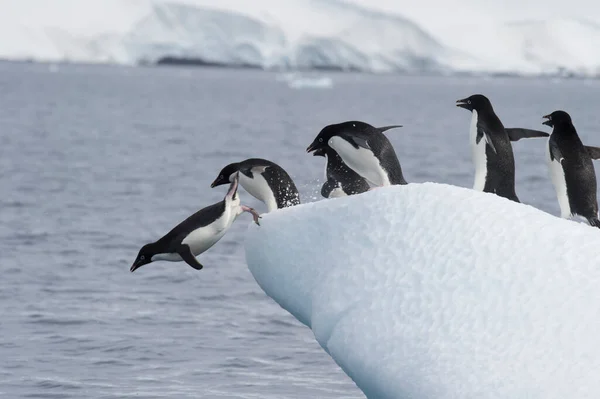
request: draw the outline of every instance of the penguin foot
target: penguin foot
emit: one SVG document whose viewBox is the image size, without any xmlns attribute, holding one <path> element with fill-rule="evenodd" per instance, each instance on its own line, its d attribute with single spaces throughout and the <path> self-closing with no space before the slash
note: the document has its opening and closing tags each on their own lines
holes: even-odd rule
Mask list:
<svg viewBox="0 0 600 399">
<path fill-rule="evenodd" d="M 253 218 L 255 223 L 260 226 L 259 219 L 261 218 L 257 212 L 252 208 L 242 205 L 241 208 L 243 212 L 247 212 L 252 214 Z"/>
</svg>

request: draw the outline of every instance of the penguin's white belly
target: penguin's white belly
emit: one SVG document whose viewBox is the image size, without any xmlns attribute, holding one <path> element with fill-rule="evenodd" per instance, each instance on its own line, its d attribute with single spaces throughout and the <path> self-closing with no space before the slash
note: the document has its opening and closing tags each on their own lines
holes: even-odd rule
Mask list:
<svg viewBox="0 0 600 399">
<path fill-rule="evenodd" d="M 227 204 L 225 211 L 221 216 L 210 224 L 206 226 L 195 229 L 182 240 L 182 244 L 188 245 L 193 255 L 196 256 L 204 252 L 211 247 L 222 238 L 238 216 L 242 212 L 239 203 L 239 196 L 237 199 Z"/>
<path fill-rule="evenodd" d="M 330 139 L 328 143 L 339 155 L 347 166 L 376 186 L 389 186 L 390 182 L 387 172 L 383 169 L 378 159 L 371 151 L 361 147 L 357 148 L 342 138 L 335 136 Z"/>
<path fill-rule="evenodd" d="M 242 212 L 240 205 L 239 196 L 235 199 L 227 202 L 225 212 L 217 219 L 207 226 L 200 227 L 192 231 L 180 242 L 189 246 L 193 255 L 196 256 L 206 251 L 222 238 L 233 223 Z M 152 256 L 152 261 L 169 261 L 173 262 L 184 261 L 178 253 L 163 253 Z"/>
<path fill-rule="evenodd" d="M 224 236 L 227 229 L 219 231 L 209 225 L 195 230 L 188 235 L 182 242 L 182 244 L 188 244 L 193 255 L 197 256 L 210 248 Z M 152 261 L 169 261 L 173 262 L 184 261 L 178 253 L 164 253 L 155 255 L 152 257 Z"/>
<path fill-rule="evenodd" d="M 550 176 L 554 186 L 557 196 L 561 212 L 561 218 L 571 218 L 572 214 L 570 207 L 567 191 L 567 188 L 564 170 L 561 164 L 557 159 L 551 160 L 549 141 L 546 145 L 546 153 Z"/>
<path fill-rule="evenodd" d="M 487 165 L 486 142 L 483 137 L 478 144 L 477 142 L 476 144 L 478 115 L 476 110 L 472 110 L 472 118 L 470 128 L 470 139 L 473 161 L 475 168 L 474 190 L 483 191 L 484 189 L 487 176 Z"/>
<path fill-rule="evenodd" d="M 253 178 L 250 178 L 242 173 L 240 173 L 240 183 L 245 190 L 250 194 L 264 203 L 267 207 L 267 211 L 270 212 L 277 209 L 277 203 L 273 192 L 269 186 L 265 178 L 259 173 L 253 172 Z"/>
<path fill-rule="evenodd" d="M 182 242 L 182 244 L 188 244 L 193 255 L 196 256 L 204 252 L 211 247 L 225 235 L 227 229 L 218 230 L 213 224 L 199 228 L 191 232 Z"/>
</svg>

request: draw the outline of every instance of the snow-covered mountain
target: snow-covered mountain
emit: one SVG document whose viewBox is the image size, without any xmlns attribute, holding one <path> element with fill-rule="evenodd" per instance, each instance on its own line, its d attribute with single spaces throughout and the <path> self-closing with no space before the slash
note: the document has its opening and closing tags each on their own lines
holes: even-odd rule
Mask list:
<svg viewBox="0 0 600 399">
<path fill-rule="evenodd" d="M 528 74 L 571 74 L 600 77 L 600 24 L 574 16 L 561 14 L 552 18 L 510 20 L 494 19 L 493 10 L 486 13 L 473 2 L 454 7 L 455 13 L 451 14 L 447 3 L 436 0 L 425 0 L 419 5 L 403 0 L 394 3 L 395 9 L 381 0 L 370 2 L 334 0 L 177 0 L 0 0 L 0 59 L 133 64 L 157 62 L 166 58 L 185 58 L 215 64 L 252 66 L 264 68 L 314 68 L 390 72 L 470 72 Z M 432 8 L 430 18 L 423 10 L 424 4 Z M 407 7 L 398 10 L 400 2 Z"/>
</svg>

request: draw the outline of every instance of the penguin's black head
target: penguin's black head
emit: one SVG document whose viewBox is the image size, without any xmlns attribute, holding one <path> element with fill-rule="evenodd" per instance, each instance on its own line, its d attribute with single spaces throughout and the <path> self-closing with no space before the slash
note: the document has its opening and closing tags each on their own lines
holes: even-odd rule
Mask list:
<svg viewBox="0 0 600 399">
<path fill-rule="evenodd" d="M 322 129 L 312 143 L 308 146 L 306 151 L 309 153 L 315 151 L 319 153 L 314 155 L 322 154 L 324 155 L 327 148 L 329 148 L 328 141 L 334 136 L 340 132 L 339 128 L 336 127 L 339 125 L 328 125 Z"/>
<path fill-rule="evenodd" d="M 328 143 L 331 138 L 346 132 L 355 132 L 359 131 L 363 132 L 376 131 L 376 128 L 367 123 L 359 121 L 348 121 L 341 123 L 328 125 L 323 128 L 311 144 L 307 149 L 307 153 L 320 150 L 318 155 L 324 156 L 326 149 L 330 148 Z"/>
<path fill-rule="evenodd" d="M 216 179 L 211 183 L 211 188 L 222 185 L 229 184 L 233 181 L 233 177 L 235 173 L 239 171 L 239 163 L 231 163 L 223 168 L 219 173 Z"/>
<path fill-rule="evenodd" d="M 150 243 L 143 246 L 140 250 L 134 262 L 130 269 L 131 273 L 132 272 L 143 266 L 152 262 L 152 257 L 157 254 L 154 248 L 154 244 Z"/>
<path fill-rule="evenodd" d="M 491 107 L 491 103 L 487 97 L 483 95 L 479 94 L 474 94 L 467 98 L 456 101 L 456 106 L 464 108 L 470 111 L 474 110 L 479 111 L 488 107 L 492 108 Z"/>
<path fill-rule="evenodd" d="M 560 125 L 565 124 L 569 125 L 573 123 L 570 116 L 567 112 L 561 110 L 557 110 L 548 115 L 546 115 L 542 118 L 547 119 L 541 124 L 553 127 L 556 125 Z"/>
</svg>

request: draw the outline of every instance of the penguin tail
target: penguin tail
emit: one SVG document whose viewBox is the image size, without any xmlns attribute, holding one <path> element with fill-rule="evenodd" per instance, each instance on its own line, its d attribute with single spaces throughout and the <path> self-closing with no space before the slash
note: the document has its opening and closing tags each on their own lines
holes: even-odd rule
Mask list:
<svg viewBox="0 0 600 399">
<path fill-rule="evenodd" d="M 599 217 L 592 217 L 587 219 L 590 225 L 591 226 L 595 227 L 600 228 L 600 219 L 597 218 Z"/>
</svg>

